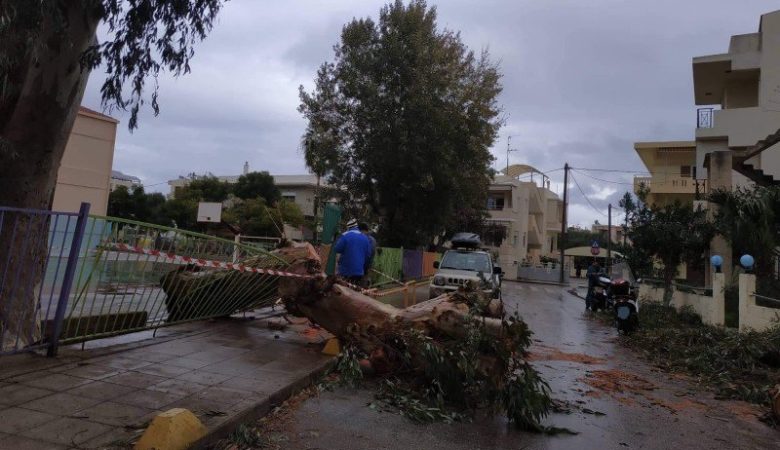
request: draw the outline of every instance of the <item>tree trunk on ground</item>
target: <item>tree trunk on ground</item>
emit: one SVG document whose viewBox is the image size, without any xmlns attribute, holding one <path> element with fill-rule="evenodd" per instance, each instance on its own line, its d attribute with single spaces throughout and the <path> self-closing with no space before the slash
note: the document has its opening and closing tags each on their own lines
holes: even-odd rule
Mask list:
<svg viewBox="0 0 780 450">
<path fill-rule="evenodd" d="M 0 206 L 6 206 L 47 210 L 51 208 L 57 175 L 66 144 L 85 90 L 88 72 L 79 64 L 83 54 L 95 41 L 95 32 L 100 19 L 99 10 L 85 11 L 83 2 L 59 1 L 65 23 L 54 23 L 52 18 L 45 19 L 37 41 L 28 43 L 27 56 L 19 62 L 26 65 L 14 72 L 14 81 L 20 82 L 12 96 L 3 99 L 4 104 L 0 110 L 0 130 L 3 144 L 0 148 Z M 0 329 L 3 335 L 0 350 L 15 343 L 25 345 L 38 339 L 34 318 L 36 285 L 41 282 L 48 244 L 49 221 L 23 214 L 5 215 L 0 234 Z M 58 30 L 57 26 L 65 26 L 64 33 Z M 2 48 L 6 54 L 10 49 Z"/>
<path fill-rule="evenodd" d="M 307 318 L 341 339 L 345 347 L 338 364 L 342 376 L 352 380 L 362 372 L 381 374 L 389 404 L 423 411 L 428 419 L 451 408 L 468 411 L 482 409 L 493 412 L 504 411 L 510 423 L 522 429 L 543 430 L 540 421 L 549 411 L 552 405 L 548 386 L 526 359 L 531 341 L 531 331 L 518 315 L 505 316 L 501 300 L 488 298 L 476 285 L 403 309 L 395 308 L 349 288 L 337 279 L 324 276 L 318 254 L 309 244 L 280 249 L 273 253 L 289 264 L 283 270 L 307 276 L 303 278 L 284 276 L 278 278 L 279 294 L 289 313 Z M 181 277 L 182 270 L 175 270 L 163 278 L 171 285 L 186 284 L 186 277 Z M 269 259 L 242 262 L 248 267 L 266 267 L 273 262 Z"/>
<path fill-rule="evenodd" d="M 501 338 L 504 330 L 501 318 L 504 314 L 503 306 L 499 300 L 486 298 L 478 291 L 467 295 L 463 292 L 448 294 L 402 309 L 391 306 L 340 284 L 335 278 L 314 277 L 304 280 L 296 278 L 280 278 L 279 283 L 279 293 L 287 309 L 290 313 L 308 318 L 333 334 L 357 345 L 367 354 L 372 354 L 383 347 L 383 341 L 389 336 L 400 335 L 410 330 L 418 331 L 426 336 L 440 336 L 446 339 L 460 339 L 466 336 L 468 324 L 479 324 L 492 337 Z M 312 265 L 317 255 L 310 250 L 310 245 L 296 249 L 285 249 L 288 260 L 295 260 L 287 270 L 302 274 L 320 273 L 320 268 Z M 382 365 L 393 364 L 387 361 L 380 361 Z"/>
</svg>

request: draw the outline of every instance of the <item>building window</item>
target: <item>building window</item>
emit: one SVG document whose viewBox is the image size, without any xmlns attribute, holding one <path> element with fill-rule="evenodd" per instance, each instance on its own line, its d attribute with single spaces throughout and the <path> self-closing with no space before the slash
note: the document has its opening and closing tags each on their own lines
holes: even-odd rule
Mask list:
<svg viewBox="0 0 780 450">
<path fill-rule="evenodd" d="M 504 206 L 504 198 L 502 197 L 488 197 L 487 204 L 487 209 L 490 210 L 503 210 Z"/>
<path fill-rule="evenodd" d="M 685 165 L 680 167 L 680 176 L 683 177 L 691 177 L 692 173 L 690 165 Z"/>
<path fill-rule="evenodd" d="M 485 226 L 483 233 L 483 238 L 485 243 L 489 246 L 500 247 L 503 242 L 506 238 L 507 229 L 506 226 L 498 224 L 490 224 Z"/>
</svg>

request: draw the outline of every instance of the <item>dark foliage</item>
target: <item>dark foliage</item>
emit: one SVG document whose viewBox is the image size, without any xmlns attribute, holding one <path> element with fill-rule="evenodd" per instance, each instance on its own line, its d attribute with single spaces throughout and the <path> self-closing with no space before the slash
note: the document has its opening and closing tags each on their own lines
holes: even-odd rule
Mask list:
<svg viewBox="0 0 780 450">
<path fill-rule="evenodd" d="M 489 151 L 501 122 L 496 99 L 501 90 L 499 68 L 489 60 L 487 52 L 476 55 L 465 47 L 457 33 L 437 28 L 436 9 L 419 0 L 413 0 L 407 6 L 399 0 L 381 9 L 378 23 L 371 19 L 356 19 L 344 26 L 333 62 L 323 64 L 318 71 L 313 92 L 300 91 L 301 103 L 300 110 L 309 123 L 303 141 L 307 165 L 317 174 L 326 176 L 331 184 L 341 188 L 342 203 L 349 216 L 368 216 L 379 220 L 381 240 L 392 246 L 413 247 L 430 243 L 432 238 L 445 232 L 460 231 L 472 223 L 479 223 L 484 216 L 492 157 Z"/>
<path fill-rule="evenodd" d="M 237 182 L 233 187 L 233 192 L 237 197 L 245 200 L 261 198 L 265 200 L 266 204 L 273 205 L 281 198 L 281 193 L 275 184 L 274 179 L 266 170 L 261 172 L 252 172 L 240 176 Z"/>
<path fill-rule="evenodd" d="M 763 332 L 742 332 L 732 329 L 703 325 L 699 316 L 685 307 L 678 313 L 674 308 L 648 302 L 642 307 L 639 330 L 625 342 L 665 369 L 685 372 L 714 388 L 720 397 L 738 399 L 761 404 L 769 404 L 768 388 L 780 383 L 780 325 Z"/>
</svg>

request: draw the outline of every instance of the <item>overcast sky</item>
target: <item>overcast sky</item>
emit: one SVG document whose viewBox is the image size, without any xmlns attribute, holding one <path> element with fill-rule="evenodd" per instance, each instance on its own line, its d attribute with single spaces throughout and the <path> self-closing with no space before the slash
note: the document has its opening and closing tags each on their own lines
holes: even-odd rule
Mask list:
<svg viewBox="0 0 780 450">
<path fill-rule="evenodd" d="M 695 127 L 691 66 L 691 57 L 726 52 L 730 35 L 757 32 L 759 15 L 780 7 L 780 3 L 764 0 L 442 0 L 428 3 L 438 8 L 439 26 L 461 31 L 462 40 L 475 51 L 488 47 L 493 59 L 500 62 L 504 89 L 499 100 L 508 119 L 492 149 L 497 169 L 506 166 L 507 137 L 512 135 L 511 163 L 526 163 L 545 171 L 563 167 L 567 160 L 573 167 L 623 169 L 640 173 L 645 169 L 631 146 L 634 141 L 693 139 Z M 161 115 L 142 114 L 138 131 L 128 132 L 126 116 L 115 110 L 112 115 L 122 121 L 117 139 L 113 168 L 141 178 L 150 190 L 168 191 L 167 180 L 190 173 L 239 174 L 245 160 L 253 170 L 267 170 L 273 174 L 306 173 L 299 142 L 306 124 L 297 111 L 299 84 L 310 90 L 317 67 L 332 56 L 342 25 L 354 17 L 377 17 L 383 1 L 353 0 L 292 0 L 284 1 L 232 0 L 225 5 L 211 35 L 197 47 L 191 74 L 180 78 L 160 77 Z M 580 187 L 570 184 L 570 223 L 588 226 L 595 220 L 605 223 L 606 204 L 616 202 L 630 186 L 633 174 L 582 172 L 573 173 Z M 104 76 L 96 71 L 91 77 L 83 105 L 100 110 L 99 88 Z M 562 170 L 549 173 L 555 190 L 561 190 Z M 593 207 L 586 202 L 579 188 L 589 197 Z"/>
</svg>

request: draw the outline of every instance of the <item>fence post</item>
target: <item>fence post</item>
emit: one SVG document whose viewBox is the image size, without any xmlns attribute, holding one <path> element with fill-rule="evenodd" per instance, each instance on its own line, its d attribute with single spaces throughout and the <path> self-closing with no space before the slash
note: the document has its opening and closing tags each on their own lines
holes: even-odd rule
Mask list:
<svg viewBox="0 0 780 450">
<path fill-rule="evenodd" d="M 60 336 L 62 332 L 63 323 L 78 261 L 81 246 L 86 227 L 88 217 L 90 208 L 90 203 L 82 202 L 80 208 L 67 262 L 62 285 L 55 315 L 53 332 L 50 339 L 47 356 L 52 357 L 57 355 Z"/>
<path fill-rule="evenodd" d="M 725 326 L 725 274 L 721 273 L 712 273 L 712 303 L 710 311 L 710 323 L 717 326 Z"/>
<path fill-rule="evenodd" d="M 756 279 L 755 275 L 751 274 L 739 274 L 739 330 L 744 331 L 749 328 L 753 327 L 751 323 L 751 307 L 755 306 L 755 299 L 753 295 L 755 293 Z"/>
</svg>

